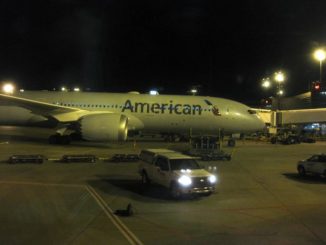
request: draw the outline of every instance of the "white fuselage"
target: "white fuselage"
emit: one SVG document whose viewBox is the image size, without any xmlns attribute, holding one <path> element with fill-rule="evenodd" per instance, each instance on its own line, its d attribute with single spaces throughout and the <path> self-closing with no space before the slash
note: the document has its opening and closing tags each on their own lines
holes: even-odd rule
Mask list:
<svg viewBox="0 0 326 245">
<path fill-rule="evenodd" d="M 231 100 L 213 97 L 170 95 L 157 95 L 122 93 L 71 92 L 28 91 L 15 93 L 13 96 L 68 107 L 77 108 L 88 111 L 91 113 L 105 113 L 109 112 L 123 114 L 128 117 L 128 126 L 129 130 L 140 130 L 144 132 L 160 132 L 189 133 L 190 131 L 195 134 L 218 134 L 219 130 L 234 133 L 251 132 L 261 130 L 264 126 L 264 124 L 257 115 L 249 112 L 250 108 L 243 104 Z M 13 125 L 31 125 L 46 120 L 46 118 L 14 105 L 0 105 L 0 124 Z"/>
</svg>

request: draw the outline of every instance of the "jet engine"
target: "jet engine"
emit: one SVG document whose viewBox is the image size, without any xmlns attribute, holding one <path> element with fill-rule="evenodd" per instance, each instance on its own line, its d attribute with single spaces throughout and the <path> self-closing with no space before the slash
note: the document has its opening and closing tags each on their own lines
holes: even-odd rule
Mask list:
<svg viewBox="0 0 326 245">
<path fill-rule="evenodd" d="M 82 138 L 86 140 L 93 141 L 122 141 L 126 140 L 128 131 L 128 118 L 124 115 L 112 113 L 106 113 L 104 114 L 97 114 L 87 115 L 80 118 L 78 122 L 79 130 Z"/>
</svg>

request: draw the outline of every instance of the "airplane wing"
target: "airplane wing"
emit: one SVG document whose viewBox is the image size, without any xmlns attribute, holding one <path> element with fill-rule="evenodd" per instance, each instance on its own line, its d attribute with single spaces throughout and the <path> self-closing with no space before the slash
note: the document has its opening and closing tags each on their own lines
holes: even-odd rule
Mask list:
<svg viewBox="0 0 326 245">
<path fill-rule="evenodd" d="M 16 106 L 24 108 L 31 111 L 32 113 L 44 116 L 45 117 L 51 117 L 61 122 L 70 122 L 78 120 L 80 117 L 89 113 L 88 111 L 76 108 L 68 107 L 37 101 L 12 96 L 3 94 L 0 93 L 0 105 Z"/>
</svg>

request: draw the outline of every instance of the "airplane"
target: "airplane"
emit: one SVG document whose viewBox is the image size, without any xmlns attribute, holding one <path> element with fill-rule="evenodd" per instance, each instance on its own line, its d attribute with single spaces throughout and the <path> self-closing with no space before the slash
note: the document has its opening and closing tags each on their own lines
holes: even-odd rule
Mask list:
<svg viewBox="0 0 326 245">
<path fill-rule="evenodd" d="M 84 140 L 100 142 L 125 141 L 128 135 L 134 132 L 149 133 L 154 132 L 167 135 L 217 135 L 222 131 L 224 135 L 231 134 L 247 133 L 260 131 L 266 126 L 255 110 L 241 103 L 228 99 L 213 97 L 185 95 L 159 95 L 141 94 L 137 92 L 123 93 L 89 92 L 26 91 L 18 91 L 11 94 L 0 93 L 0 125 L 52 127 L 56 128 L 56 134 L 49 137 L 49 143 L 56 144 L 69 144 L 71 139 L 77 137 Z"/>
</svg>

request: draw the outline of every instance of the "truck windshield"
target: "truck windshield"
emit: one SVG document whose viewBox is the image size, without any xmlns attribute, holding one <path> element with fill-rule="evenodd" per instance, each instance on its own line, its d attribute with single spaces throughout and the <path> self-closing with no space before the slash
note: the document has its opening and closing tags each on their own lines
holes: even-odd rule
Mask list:
<svg viewBox="0 0 326 245">
<path fill-rule="evenodd" d="M 170 160 L 171 170 L 191 169 L 200 169 L 200 168 L 197 162 L 193 159 L 172 159 Z"/>
</svg>

